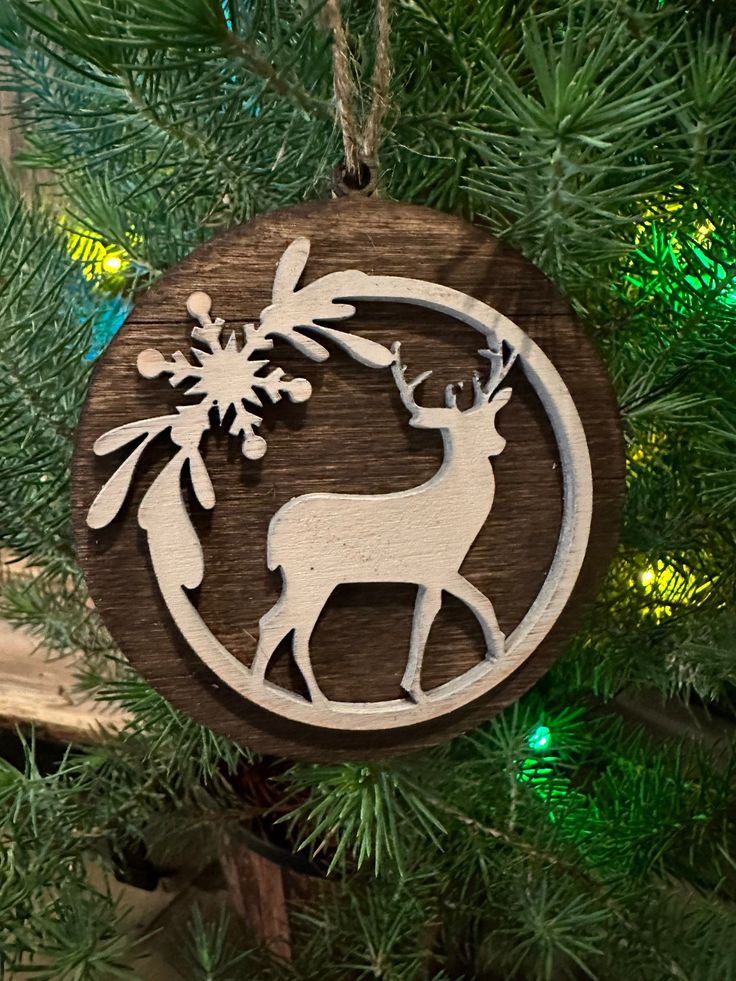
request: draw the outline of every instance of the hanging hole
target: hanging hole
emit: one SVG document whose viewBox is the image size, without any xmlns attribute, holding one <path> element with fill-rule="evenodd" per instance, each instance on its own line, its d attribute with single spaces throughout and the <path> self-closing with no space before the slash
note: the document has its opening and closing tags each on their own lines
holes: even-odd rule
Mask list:
<svg viewBox="0 0 736 981">
<path fill-rule="evenodd" d="M 376 191 L 376 166 L 365 160 L 361 159 L 359 163 L 359 171 L 356 173 L 348 170 L 343 160 L 334 169 L 332 177 L 332 192 L 335 197 L 342 197 L 354 194 L 359 194 L 363 196 L 369 196 Z"/>
</svg>

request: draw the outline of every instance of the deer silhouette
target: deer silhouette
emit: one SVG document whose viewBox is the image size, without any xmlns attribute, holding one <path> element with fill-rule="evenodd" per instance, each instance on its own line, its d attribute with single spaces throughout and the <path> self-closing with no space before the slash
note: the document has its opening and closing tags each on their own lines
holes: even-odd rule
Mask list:
<svg viewBox="0 0 736 981">
<path fill-rule="evenodd" d="M 445 388 L 445 407 L 426 407 L 416 404 L 413 391 L 431 375 L 428 371 L 408 382 L 398 342 L 393 345 L 392 375 L 413 428 L 440 430 L 444 446 L 444 460 L 438 472 L 424 484 L 400 492 L 377 495 L 314 493 L 291 499 L 274 515 L 269 525 L 267 549 L 268 569 L 282 569 L 283 588 L 279 600 L 260 620 L 258 646 L 251 668 L 254 677 L 262 680 L 276 647 L 293 630 L 293 655 L 305 681 L 311 702 L 325 701 L 314 674 L 310 657 L 310 638 L 323 607 L 338 584 L 366 582 L 406 582 L 418 585 L 408 660 L 400 686 L 415 703 L 427 697 L 421 686 L 422 661 L 430 630 L 441 607 L 443 590 L 465 603 L 482 626 L 488 659 L 503 653 L 505 638 L 499 627 L 491 601 L 458 571 L 487 518 L 493 503 L 495 484 L 490 458 L 502 452 L 507 442 L 496 430 L 495 416 L 511 397 L 511 388 L 499 388 L 514 363 L 516 352 L 487 335 L 488 348 L 478 352 L 491 362 L 486 380 L 473 372 L 474 403 L 466 410 L 459 409 L 455 384 Z"/>
</svg>

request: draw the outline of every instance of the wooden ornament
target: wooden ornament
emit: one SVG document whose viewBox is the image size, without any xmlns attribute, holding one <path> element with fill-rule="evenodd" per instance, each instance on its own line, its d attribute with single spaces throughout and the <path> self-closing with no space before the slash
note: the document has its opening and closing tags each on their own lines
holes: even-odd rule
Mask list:
<svg viewBox="0 0 736 981">
<path fill-rule="evenodd" d="M 73 476 L 73 509 L 78 548 L 93 598 L 124 654 L 169 700 L 202 722 L 261 751 L 312 759 L 364 758 L 408 750 L 461 732 L 514 700 L 546 670 L 576 626 L 615 545 L 624 473 L 618 414 L 607 377 L 592 347 L 555 289 L 534 267 L 473 225 L 422 208 L 357 196 L 268 214 L 212 240 L 164 277 L 143 297 L 97 367 L 78 433 Z"/>
</svg>

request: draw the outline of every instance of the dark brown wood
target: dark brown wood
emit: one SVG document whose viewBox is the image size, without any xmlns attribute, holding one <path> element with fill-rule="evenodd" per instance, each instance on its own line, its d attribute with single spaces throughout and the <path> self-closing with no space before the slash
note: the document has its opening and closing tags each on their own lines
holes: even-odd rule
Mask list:
<svg viewBox="0 0 736 981">
<path fill-rule="evenodd" d="M 97 367 L 78 432 L 72 495 L 78 549 L 95 602 L 126 657 L 172 702 L 212 728 L 262 751 L 305 758 L 367 758 L 432 744 L 471 727 L 516 699 L 547 670 L 573 633 L 606 568 L 616 543 L 623 489 L 624 462 L 618 410 L 601 360 L 557 290 L 535 267 L 481 230 L 454 217 L 412 206 L 359 197 L 306 205 L 262 216 L 198 249 L 143 297 Z M 340 269 L 358 268 L 370 274 L 401 275 L 442 283 L 479 298 L 509 316 L 539 344 L 555 364 L 575 399 L 586 430 L 594 473 L 594 516 L 589 552 L 570 603 L 543 645 L 503 684 L 454 715 L 424 726 L 370 734 L 326 732 L 282 720 L 248 703 L 216 680 L 180 638 L 161 600 L 135 513 L 141 496 L 170 453 L 165 439 L 147 458 L 127 507 L 110 528 L 90 533 L 84 522 L 89 504 L 120 458 L 94 458 L 93 440 L 115 425 L 164 413 L 187 401 L 163 380 L 146 381 L 136 372 L 136 357 L 143 348 L 187 352 L 191 327 L 184 305 L 191 290 L 205 290 L 214 298 L 213 312 L 233 326 L 255 320 L 269 302 L 274 270 L 286 244 L 301 234 L 313 242 L 305 282 Z M 338 352 L 318 366 L 278 341 L 272 360 L 290 373 L 309 377 L 315 392 L 306 404 L 279 403 L 265 418 L 268 453 L 257 465 L 243 460 L 238 445 L 223 432 L 210 433 L 204 454 L 218 495 L 213 513 L 195 512 L 208 570 L 196 601 L 205 621 L 230 651 L 248 661 L 261 616 L 280 594 L 280 578 L 266 570 L 265 549 L 268 520 L 292 496 L 311 491 L 381 493 L 410 487 L 430 477 L 442 458 L 439 433 L 410 429 L 389 372 L 368 370 Z M 496 496 L 491 515 L 463 565 L 463 574 L 492 599 L 502 629 L 508 634 L 525 614 L 545 578 L 559 533 L 561 494 L 558 456 L 548 419 L 518 366 L 513 369 L 514 395 L 498 424 L 508 446 L 494 461 Z M 344 699 L 397 698 L 408 649 L 415 588 L 407 585 L 340 586 L 326 607 L 312 640 L 313 664 L 325 694 Z M 441 404 L 443 387 L 482 366 L 477 334 L 449 318 L 403 304 L 361 304 L 348 329 L 385 343 L 401 338 L 403 357 L 413 370 L 435 369 L 421 396 L 425 404 Z M 425 657 L 425 688 L 450 679 L 477 662 L 484 651 L 479 626 L 467 609 L 448 596 L 433 627 Z M 285 645 L 268 677 L 300 691 L 300 679 Z"/>
<path fill-rule="evenodd" d="M 236 913 L 246 926 L 250 934 L 277 956 L 285 960 L 291 960 L 290 929 L 282 868 L 244 845 L 236 845 L 221 859 L 221 863 L 230 901 Z"/>
</svg>

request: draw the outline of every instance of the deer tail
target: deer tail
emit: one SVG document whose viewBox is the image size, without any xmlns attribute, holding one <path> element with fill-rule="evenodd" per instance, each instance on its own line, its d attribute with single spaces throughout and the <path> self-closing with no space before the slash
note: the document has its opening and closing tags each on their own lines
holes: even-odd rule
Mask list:
<svg viewBox="0 0 736 981">
<path fill-rule="evenodd" d="M 274 547 L 274 543 L 269 528 L 269 535 L 267 545 L 267 557 L 266 555 L 267 566 L 270 571 L 275 571 L 280 567 L 281 563 L 276 554 L 278 549 Z"/>
<path fill-rule="evenodd" d="M 283 542 L 282 537 L 279 533 L 279 522 L 276 520 L 279 514 L 278 512 L 272 518 L 268 528 L 266 561 L 268 569 L 273 572 L 280 568 L 283 564 Z"/>
</svg>

